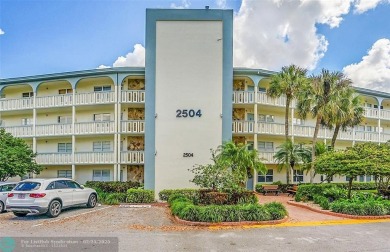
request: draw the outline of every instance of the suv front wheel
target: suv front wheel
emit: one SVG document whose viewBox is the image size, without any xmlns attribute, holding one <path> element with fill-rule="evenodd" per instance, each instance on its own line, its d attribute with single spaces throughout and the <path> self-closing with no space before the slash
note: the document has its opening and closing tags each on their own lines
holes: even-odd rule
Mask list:
<svg viewBox="0 0 390 252">
<path fill-rule="evenodd" d="M 91 194 L 89 197 L 87 205 L 88 208 L 93 208 L 95 207 L 97 202 L 97 198 L 96 194 Z"/>
<path fill-rule="evenodd" d="M 46 216 L 52 217 L 50 218 L 57 217 L 61 212 L 62 205 L 61 202 L 57 200 L 54 200 L 50 202 L 48 210 L 46 214 L 48 215 Z"/>
</svg>

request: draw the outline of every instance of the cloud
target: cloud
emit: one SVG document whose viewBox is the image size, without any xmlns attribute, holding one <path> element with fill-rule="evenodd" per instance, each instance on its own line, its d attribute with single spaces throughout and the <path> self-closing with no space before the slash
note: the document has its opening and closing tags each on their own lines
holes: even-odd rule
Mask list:
<svg viewBox="0 0 390 252">
<path fill-rule="evenodd" d="M 234 25 L 234 65 L 239 66 L 255 68 L 264 68 L 274 70 L 278 70 L 283 66 L 293 63 L 311 70 L 315 68 L 318 62 L 324 55 L 327 50 L 328 42 L 325 37 L 317 32 L 315 25 L 319 23 L 329 25 L 331 28 L 338 27 L 343 19 L 343 16 L 349 12 L 351 6 L 351 2 L 346 0 L 320 0 L 316 1 L 308 0 L 295 1 L 279 0 L 265 0 L 259 1 L 243 0 L 240 8 L 238 12 L 235 16 Z"/>
<path fill-rule="evenodd" d="M 189 0 L 182 0 L 180 4 L 176 5 L 175 3 L 171 3 L 170 6 L 170 8 L 179 9 L 187 9 L 189 8 L 191 4 Z"/>
<path fill-rule="evenodd" d="M 225 9 L 227 7 L 226 2 L 226 0 L 216 0 L 216 4 L 218 8 Z"/>
<path fill-rule="evenodd" d="M 101 69 L 112 68 L 110 66 L 102 65 L 101 65 L 97 67 L 97 69 Z"/>
<path fill-rule="evenodd" d="M 364 13 L 365 12 L 376 7 L 378 4 L 383 3 L 390 3 L 390 0 L 355 0 L 354 3 L 354 12 L 358 14 Z"/>
<path fill-rule="evenodd" d="M 117 67 L 134 66 L 145 66 L 145 48 L 140 44 L 136 44 L 135 46 L 134 44 L 134 48 L 133 52 L 129 52 L 125 57 L 121 56 L 117 58 L 117 60 L 113 63 L 113 67 Z"/>
<path fill-rule="evenodd" d="M 4 35 L 5 33 L 0 27 L 0 35 Z"/>
<path fill-rule="evenodd" d="M 384 38 L 376 41 L 366 55 L 362 59 L 359 63 L 349 65 L 343 68 L 344 73 L 350 78 L 351 78 L 355 86 L 386 92 L 390 92 L 390 40 Z"/>
</svg>

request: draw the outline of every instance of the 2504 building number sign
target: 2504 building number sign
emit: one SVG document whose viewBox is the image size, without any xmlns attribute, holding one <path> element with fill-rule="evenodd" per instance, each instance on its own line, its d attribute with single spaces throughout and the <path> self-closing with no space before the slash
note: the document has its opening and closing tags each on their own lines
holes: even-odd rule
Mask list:
<svg viewBox="0 0 390 252">
<path fill-rule="evenodd" d="M 202 113 L 200 109 L 196 110 L 192 109 L 179 109 L 177 110 L 176 111 L 176 117 L 179 118 L 184 117 L 182 118 L 193 117 L 201 117 L 202 115 Z"/>
</svg>

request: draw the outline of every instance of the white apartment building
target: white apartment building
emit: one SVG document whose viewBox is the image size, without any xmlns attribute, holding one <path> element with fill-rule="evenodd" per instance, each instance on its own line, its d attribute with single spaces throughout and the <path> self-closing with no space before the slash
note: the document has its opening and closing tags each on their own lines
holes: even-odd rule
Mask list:
<svg viewBox="0 0 390 252">
<path fill-rule="evenodd" d="M 224 141 L 230 139 L 247 144 L 257 149 L 269 169 L 268 174 L 256 176 L 247 183 L 251 189 L 258 182 L 286 181 L 285 171 L 278 172 L 273 155 L 284 140 L 284 120 L 285 98 L 274 99 L 267 97 L 266 92 L 269 85 L 269 78 L 274 72 L 258 69 L 233 68 L 232 59 L 233 47 L 232 10 L 163 10 L 147 9 L 146 29 L 146 66 L 141 68 L 114 68 L 41 75 L 0 80 L 0 126 L 17 137 L 23 138 L 37 154 L 36 161 L 46 168 L 37 177 L 66 177 L 75 179 L 82 183 L 89 180 L 113 181 L 137 181 L 145 183 L 145 188 L 154 189 L 158 192 L 163 189 L 194 187 L 189 181 L 193 175 L 187 170 L 196 164 L 210 163 L 210 148 L 215 148 Z M 365 108 L 365 118 L 361 125 L 339 134 L 335 148 L 344 148 L 359 142 L 369 141 L 383 143 L 390 140 L 390 94 L 358 88 L 358 93 L 363 97 Z M 309 143 L 314 133 L 314 119 L 300 120 L 292 106 L 291 135 L 295 142 Z M 321 128 L 318 141 L 330 142 L 333 132 Z M 294 181 L 308 182 L 309 177 L 299 171 L 294 171 Z M 359 177 L 358 181 L 370 181 L 371 177 Z M 345 181 L 345 177 L 334 180 Z M 316 181 L 321 179 L 318 174 Z"/>
</svg>

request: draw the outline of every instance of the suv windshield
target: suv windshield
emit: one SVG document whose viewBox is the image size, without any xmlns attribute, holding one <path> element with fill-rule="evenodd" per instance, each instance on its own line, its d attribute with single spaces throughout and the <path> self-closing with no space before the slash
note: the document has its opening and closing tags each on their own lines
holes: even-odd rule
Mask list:
<svg viewBox="0 0 390 252">
<path fill-rule="evenodd" d="M 34 182 L 21 182 L 13 189 L 16 191 L 27 191 L 38 190 L 40 188 L 41 184 L 42 183 Z"/>
</svg>

